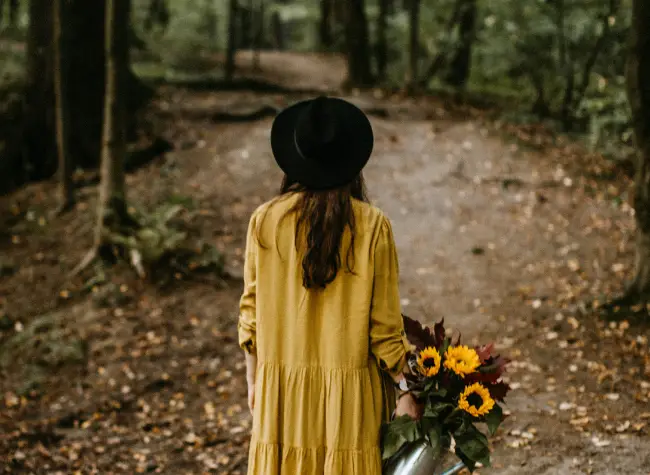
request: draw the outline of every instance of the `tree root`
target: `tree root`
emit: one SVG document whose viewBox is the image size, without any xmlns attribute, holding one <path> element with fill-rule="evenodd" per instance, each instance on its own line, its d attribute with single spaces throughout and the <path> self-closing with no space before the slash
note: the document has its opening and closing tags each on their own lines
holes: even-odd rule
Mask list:
<svg viewBox="0 0 650 475">
<path fill-rule="evenodd" d="M 85 270 L 95 262 L 99 256 L 98 248 L 94 248 L 88 251 L 84 257 L 76 267 L 68 274 L 68 278 L 75 277 Z"/>
<path fill-rule="evenodd" d="M 66 214 L 71 211 L 75 208 L 76 203 L 74 199 L 69 199 L 56 208 L 55 212 L 55 216 L 60 217 Z"/>
<path fill-rule="evenodd" d="M 637 285 L 634 283 L 627 288 L 625 292 L 609 301 L 604 304 L 599 308 L 601 315 L 611 320 L 618 320 L 632 316 L 646 319 L 650 314 L 648 307 L 648 303 L 650 303 L 650 293 L 646 292 L 639 292 Z"/>
</svg>

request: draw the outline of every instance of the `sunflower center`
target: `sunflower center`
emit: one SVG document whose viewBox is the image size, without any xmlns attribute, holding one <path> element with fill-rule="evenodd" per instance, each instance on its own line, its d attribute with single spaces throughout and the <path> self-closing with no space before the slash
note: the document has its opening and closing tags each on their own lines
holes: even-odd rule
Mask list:
<svg viewBox="0 0 650 475">
<path fill-rule="evenodd" d="M 467 401 L 469 405 L 473 406 L 477 409 L 481 407 L 483 403 L 483 399 L 480 395 L 476 393 L 471 394 L 467 396 Z"/>
<path fill-rule="evenodd" d="M 434 358 L 430 357 L 431 358 L 425 358 L 422 363 L 425 368 L 429 368 L 434 367 L 436 366 L 436 362 Z"/>
</svg>

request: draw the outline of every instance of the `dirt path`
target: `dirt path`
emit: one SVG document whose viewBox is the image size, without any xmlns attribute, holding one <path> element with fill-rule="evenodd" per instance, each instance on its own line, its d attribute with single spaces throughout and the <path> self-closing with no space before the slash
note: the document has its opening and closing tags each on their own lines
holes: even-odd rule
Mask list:
<svg viewBox="0 0 650 475">
<path fill-rule="evenodd" d="M 581 326 L 576 308 L 562 301 L 582 263 L 580 282 L 608 277 L 616 287 L 621 277 L 607 270 L 617 258 L 616 248 L 608 243 L 609 220 L 621 220 L 623 227 L 631 225 L 630 213 L 614 209 L 609 202 L 594 201 L 575 178 L 537 153 L 521 152 L 475 122 L 395 122 L 373 119 L 377 140 L 375 153 L 366 173 L 372 198 L 393 221 L 402 269 L 401 282 L 404 311 L 432 323 L 441 317 L 472 341 L 496 338 L 498 346 L 516 360 L 510 376 L 515 388 L 507 403 L 512 415 L 495 443 L 495 468 L 484 473 L 516 474 L 631 473 L 646 474 L 650 461 L 650 442 L 626 423 L 641 406 L 635 406 L 634 393 L 642 386 L 625 387 L 613 394 L 595 384 L 589 375 L 574 374 L 567 369 L 572 361 L 580 366 L 575 372 L 587 371 L 591 364 L 580 349 L 585 342 L 576 340 L 573 325 Z M 233 140 L 227 150 L 196 176 L 203 190 L 217 176 L 229 183 L 220 193 L 237 196 L 233 213 L 251 212 L 260 200 L 271 197 L 280 179 L 267 146 L 270 121 L 226 128 Z M 594 229 L 594 219 L 602 224 Z"/>
<path fill-rule="evenodd" d="M 508 376 L 513 387 L 507 407 L 511 415 L 494 440 L 494 468 L 479 470 L 485 474 L 650 474 L 650 437 L 648 327 L 632 322 L 603 322 L 580 303 L 618 290 L 631 265 L 632 215 L 621 198 L 623 182 L 590 177 L 579 152 L 562 142 L 540 154 L 504 140 L 494 126 L 475 121 L 372 119 L 377 144 L 366 174 L 372 199 L 393 221 L 401 266 L 401 288 L 404 312 L 430 324 L 444 316 L 448 326 L 462 332 L 466 342 L 492 340 L 515 361 Z M 8 467 L 24 467 L 27 453 L 50 471 L 37 473 L 69 473 L 82 467 L 90 473 L 245 473 L 248 419 L 241 355 L 236 345 L 236 311 L 239 283 L 216 289 L 206 285 L 180 284 L 172 292 L 156 290 L 119 275 L 112 280 L 125 303 L 106 308 L 88 299 L 33 305 L 34 295 L 46 302 L 46 275 L 74 267 L 87 247 L 92 216 L 88 209 L 59 224 L 66 229 L 47 239 L 26 231 L 2 249 L 11 251 L 24 268 L 9 280 L 0 280 L 0 300 L 7 295 L 6 311 L 25 323 L 36 314 L 54 309 L 89 340 L 89 363 L 82 371 L 66 373 L 77 382 L 75 389 L 54 375 L 43 397 L 1 420 L 25 424 L 6 432 Z M 235 273 L 240 267 L 248 215 L 257 205 L 274 195 L 281 179 L 267 146 L 271 120 L 214 124 L 184 119 L 182 109 L 226 110 L 234 104 L 286 103 L 287 97 L 176 91 L 161 99 L 160 109 L 171 110 L 178 105 L 176 152 L 128 179 L 131 196 L 148 206 L 173 196 L 191 196 L 202 211 L 202 236 L 218 244 Z M 294 86 L 313 87 L 315 70 L 323 70 L 322 57 L 315 60 L 316 67 L 297 64 L 295 56 L 274 55 L 261 58 L 265 74 Z M 10 204 L 54 194 L 53 187 L 10 196 Z M 340 62 L 328 65 L 325 83 L 330 88 L 342 74 Z M 60 256 L 51 265 L 41 252 L 46 242 Z M 11 392 L 0 383 L 6 401 Z"/>
</svg>

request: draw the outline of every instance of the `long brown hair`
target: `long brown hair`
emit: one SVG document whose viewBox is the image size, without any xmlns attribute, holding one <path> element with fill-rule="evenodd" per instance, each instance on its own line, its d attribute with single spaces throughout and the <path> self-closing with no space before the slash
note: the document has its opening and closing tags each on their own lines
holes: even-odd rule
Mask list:
<svg viewBox="0 0 650 475">
<path fill-rule="evenodd" d="M 285 216 L 296 212 L 295 246 L 297 250 L 302 253 L 303 286 L 307 289 L 323 289 L 335 279 L 342 265 L 341 258 L 341 247 L 346 227 L 350 232 L 350 245 L 347 251 L 345 262 L 348 271 L 353 273 L 354 261 L 354 245 L 356 232 L 353 205 L 353 199 L 368 202 L 366 187 L 363 175 L 359 174 L 351 183 L 337 189 L 320 191 L 311 190 L 290 179 L 285 174 L 280 191 L 281 198 L 299 192 L 298 200 Z"/>
</svg>

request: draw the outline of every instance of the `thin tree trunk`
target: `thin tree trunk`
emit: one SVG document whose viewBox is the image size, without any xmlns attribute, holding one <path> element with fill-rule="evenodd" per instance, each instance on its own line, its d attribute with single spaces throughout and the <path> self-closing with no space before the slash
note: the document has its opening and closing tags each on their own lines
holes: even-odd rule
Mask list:
<svg viewBox="0 0 650 475">
<path fill-rule="evenodd" d="M 23 144 L 23 158 L 28 174 L 27 178 L 31 180 L 39 180 L 51 177 L 57 170 L 53 81 L 53 66 L 52 55 L 53 33 L 51 0 L 29 0 L 29 29 L 27 43 L 27 79 L 25 99 L 25 121 L 21 140 Z"/>
<path fill-rule="evenodd" d="M 465 86 L 469 78 L 471 70 L 471 65 L 472 47 L 475 37 L 477 9 L 477 0 L 464 0 L 463 10 L 459 22 L 459 32 L 460 42 L 449 65 L 449 72 L 445 79 L 448 84 L 457 87 L 461 87 Z"/>
<path fill-rule="evenodd" d="M 13 28 L 17 28 L 18 24 L 18 20 L 20 8 L 19 0 L 10 0 L 9 5 L 9 25 Z"/>
<path fill-rule="evenodd" d="M 151 31 L 155 25 L 161 26 L 163 30 L 167 28 L 170 18 L 170 13 L 165 0 L 151 0 L 149 4 L 147 15 L 144 21 L 144 27 L 145 31 Z"/>
<path fill-rule="evenodd" d="M 374 81 L 372 75 L 370 61 L 370 50 L 368 36 L 368 26 L 365 11 L 365 4 L 364 0 L 346 0 L 347 7 L 346 14 L 345 29 L 348 69 L 347 86 L 368 86 L 372 85 Z"/>
<path fill-rule="evenodd" d="M 429 66 L 420 81 L 420 87 L 425 87 L 447 63 L 448 59 L 448 53 L 443 49 L 438 52 L 438 53 Z M 456 25 L 460 20 L 462 14 L 464 2 L 466 0 L 456 0 L 455 6 L 453 11 L 446 26 L 446 35 L 450 37 Z"/>
<path fill-rule="evenodd" d="M 557 0 L 556 5 L 556 11 L 557 17 L 560 67 L 566 82 L 563 99 L 560 112 L 561 121 L 566 131 L 570 126 L 572 112 L 571 107 L 573 100 L 575 85 L 574 69 L 568 48 L 565 25 L 565 0 Z"/>
<path fill-rule="evenodd" d="M 18 19 L 20 4 L 18 0 L 9 0 L 8 4 L 9 6 L 9 10 L 7 18 L 9 28 L 16 28 L 18 25 Z M 0 28 L 2 25 L 2 20 L 4 15 L 5 0 L 0 0 Z"/>
<path fill-rule="evenodd" d="M 376 56 L 378 79 L 381 80 L 385 80 L 388 61 L 387 27 L 387 21 L 391 0 L 379 0 L 379 13 L 377 19 L 377 37 Z"/>
<path fill-rule="evenodd" d="M 320 12 L 319 35 L 321 46 L 325 49 L 329 49 L 333 45 L 332 24 L 332 0 L 320 0 Z"/>
<path fill-rule="evenodd" d="M 106 242 L 106 230 L 117 228 L 126 221 L 127 214 L 124 171 L 123 164 L 126 152 L 126 133 L 124 122 L 126 108 L 124 102 L 126 79 L 129 67 L 128 29 L 129 7 L 129 0 L 108 0 L 106 7 L 105 47 L 106 55 L 106 82 L 102 141 L 101 180 L 99 192 L 98 217 L 95 233 L 95 245 L 99 250 Z"/>
<path fill-rule="evenodd" d="M 237 35 L 237 27 L 238 5 L 237 0 L 230 0 L 229 5 L 229 20 L 228 33 L 227 48 L 225 66 L 225 77 L 226 81 L 230 82 L 234 79 Z"/>
<path fill-rule="evenodd" d="M 64 212 L 72 208 L 75 201 L 73 178 L 73 165 L 70 153 L 68 149 L 69 111 L 69 103 L 66 90 L 68 66 L 66 52 L 69 47 L 63 26 L 65 22 L 65 0 L 53 0 L 54 41 L 55 65 L 54 69 L 56 129 L 60 194 L 60 211 Z"/>
<path fill-rule="evenodd" d="M 418 69 L 420 52 L 419 43 L 419 31 L 420 9 L 420 0 L 410 0 L 409 17 L 409 59 L 406 77 L 406 86 L 407 90 L 412 92 L 415 88 L 419 73 Z"/>
<path fill-rule="evenodd" d="M 263 21 L 263 0 L 251 0 L 251 9 L 250 13 L 251 17 L 251 45 L 253 61 L 253 71 L 260 71 L 260 58 L 261 38 Z"/>
<path fill-rule="evenodd" d="M 636 167 L 636 174 L 634 188 L 634 203 L 636 226 L 636 263 L 635 276 L 629 288 L 627 297 L 647 302 L 650 295 L 650 3 L 646 0 L 634 0 L 633 5 L 630 47 L 626 70 L 628 96 L 631 108 L 636 141 L 639 151 Z"/>
<path fill-rule="evenodd" d="M 620 0 L 609 0 L 609 8 L 607 12 L 603 14 L 602 23 L 602 33 L 597 39 L 592 51 L 585 64 L 583 71 L 582 79 L 574 98 L 573 110 L 577 110 L 580 106 L 590 83 L 592 70 L 602 50 L 611 36 L 610 18 L 616 15 L 617 11 L 620 7 Z"/>
</svg>

